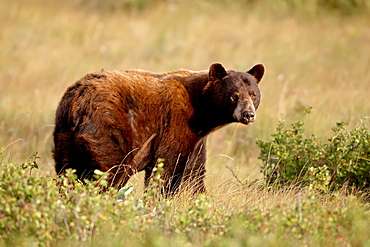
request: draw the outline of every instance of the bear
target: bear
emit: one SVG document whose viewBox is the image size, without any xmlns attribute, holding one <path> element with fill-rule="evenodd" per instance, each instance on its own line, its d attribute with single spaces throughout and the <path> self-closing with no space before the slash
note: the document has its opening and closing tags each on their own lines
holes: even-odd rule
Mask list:
<svg viewBox="0 0 370 247">
<path fill-rule="evenodd" d="M 67 89 L 57 107 L 55 120 L 53 157 L 55 161 L 55 172 L 61 176 L 68 168 L 75 169 L 79 179 L 92 179 L 96 169 L 109 173 L 108 179 L 109 185 L 118 189 L 125 185 L 131 176 L 140 171 L 145 171 L 144 185 L 148 185 L 154 168 L 160 158 L 164 160 L 163 172 L 160 177 L 164 180 L 163 193 L 168 194 L 176 193 L 187 184 L 196 193 L 205 192 L 206 139 L 209 134 L 228 124 L 237 122 L 246 125 L 253 123 L 256 118 L 256 111 L 260 103 L 260 91 L 258 86 L 265 72 L 264 64 L 257 64 L 246 72 L 227 70 L 219 63 L 214 63 L 205 71 L 180 70 L 162 73 L 154 73 L 143 70 L 109 71 L 103 70 L 101 72 L 88 74 Z"/>
</svg>

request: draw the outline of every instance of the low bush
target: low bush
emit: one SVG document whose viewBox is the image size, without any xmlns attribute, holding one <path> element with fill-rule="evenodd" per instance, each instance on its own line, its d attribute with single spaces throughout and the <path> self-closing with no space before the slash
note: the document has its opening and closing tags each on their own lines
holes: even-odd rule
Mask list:
<svg viewBox="0 0 370 247">
<path fill-rule="evenodd" d="M 266 141 L 258 139 L 257 143 L 261 151 L 259 158 L 263 161 L 262 169 L 267 185 L 275 184 L 279 185 L 292 184 L 307 185 L 314 189 L 324 191 L 336 189 L 344 185 L 352 186 L 358 189 L 369 189 L 370 185 L 370 135 L 369 130 L 366 124 L 367 117 L 357 127 L 349 131 L 345 129 L 346 123 L 342 122 L 338 122 L 334 128 L 332 128 L 333 134 L 324 144 L 314 135 L 306 136 L 304 128 L 304 120 L 302 119 L 292 124 L 290 128 L 285 128 L 284 120 L 279 122 L 275 132 L 272 136 L 272 140 Z"/>
<path fill-rule="evenodd" d="M 100 193 L 102 188 L 107 185 L 107 174 L 96 171 L 97 180 L 93 182 L 89 181 L 80 182 L 72 169 L 68 170 L 66 174 L 56 179 L 43 176 L 37 178 L 30 175 L 29 170 L 37 168 L 37 162 L 33 161 L 22 165 L 12 163 L 0 165 L 0 246 L 4 244 L 9 246 L 33 244 L 44 246 L 54 246 L 61 243 L 77 243 L 94 244 L 104 241 L 124 238 L 132 239 L 132 246 L 137 246 L 151 238 L 156 238 L 163 234 L 169 237 L 180 234 L 182 239 L 187 240 L 204 233 L 215 235 L 226 231 L 228 224 L 224 217 L 218 217 L 217 209 L 213 208 L 211 199 L 202 194 L 194 198 L 192 205 L 187 205 L 187 209 L 176 214 L 170 212 L 175 199 L 165 198 L 161 195 L 161 180 L 159 175 L 162 163 L 155 169 L 159 172 L 153 175 L 153 181 L 143 195 L 143 200 L 134 197 L 130 193 L 133 189 L 132 185 L 127 186 L 117 192 L 112 188 L 105 193 Z"/>
<path fill-rule="evenodd" d="M 140 195 L 141 199 L 134 195 L 132 185 L 126 186 L 118 192 L 111 188 L 105 193 L 100 193 L 101 189 L 107 185 L 107 174 L 96 171 L 97 180 L 80 182 L 72 169 L 58 179 L 45 176 L 31 177 L 29 169 L 37 169 L 36 155 L 35 160 L 26 164 L 2 163 L 0 167 L 0 246 L 157 246 L 237 246 L 316 245 L 325 245 L 362 246 L 370 243 L 366 237 L 369 226 L 369 211 L 367 206 L 361 202 L 361 198 L 339 192 L 317 195 L 314 191 L 294 188 L 271 193 L 258 185 L 255 189 L 246 190 L 244 186 L 240 186 L 238 193 L 218 196 L 206 194 L 187 196 L 182 195 L 166 198 L 161 195 L 161 180 L 159 174 L 162 170 L 159 162 L 152 182 L 145 193 Z M 271 203 L 257 202 L 262 195 L 265 200 L 275 200 Z M 281 199 L 283 194 L 289 194 L 288 199 Z M 281 196 L 273 195 L 281 192 Z"/>
</svg>

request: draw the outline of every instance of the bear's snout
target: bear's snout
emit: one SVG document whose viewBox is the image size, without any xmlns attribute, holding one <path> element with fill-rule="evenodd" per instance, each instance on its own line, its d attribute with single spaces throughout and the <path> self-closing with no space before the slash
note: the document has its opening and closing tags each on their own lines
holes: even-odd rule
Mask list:
<svg viewBox="0 0 370 247">
<path fill-rule="evenodd" d="M 243 112 L 243 118 L 248 120 L 249 121 L 254 121 L 255 113 L 252 111 L 247 111 Z"/>
<path fill-rule="evenodd" d="M 255 119 L 255 112 L 250 110 L 246 110 L 248 111 L 244 111 L 242 114 L 242 118 L 243 117 L 241 122 L 245 124 L 253 123 Z"/>
<path fill-rule="evenodd" d="M 244 124 L 247 125 L 254 122 L 256 118 L 256 115 L 254 106 L 252 101 L 248 99 L 244 101 L 240 101 L 234 111 L 234 113 L 233 115 L 236 121 Z"/>
</svg>

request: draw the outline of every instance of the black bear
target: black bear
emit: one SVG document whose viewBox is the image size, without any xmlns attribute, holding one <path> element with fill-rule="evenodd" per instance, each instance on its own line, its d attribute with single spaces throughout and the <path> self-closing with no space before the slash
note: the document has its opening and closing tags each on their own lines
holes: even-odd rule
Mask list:
<svg viewBox="0 0 370 247">
<path fill-rule="evenodd" d="M 260 101 L 260 91 L 258 87 L 265 70 L 263 64 L 258 64 L 246 72 L 227 70 L 219 62 L 211 65 L 209 71 L 199 71 L 181 70 L 159 74 L 141 70 L 115 71 L 104 71 L 88 74 L 67 89 L 57 108 L 54 135 L 55 146 L 53 151 L 56 173 L 60 174 L 69 168 L 76 169 L 77 177 L 91 179 L 95 168 L 108 173 L 110 185 L 121 188 L 134 173 L 145 170 L 145 184 L 148 184 L 153 169 L 159 159 L 164 159 L 164 170 L 162 177 L 165 182 L 165 193 L 177 192 L 181 183 L 191 182 L 195 192 L 205 192 L 204 180 L 206 152 L 206 138 L 208 134 L 230 123 L 239 122 L 247 125 L 254 122 Z"/>
</svg>

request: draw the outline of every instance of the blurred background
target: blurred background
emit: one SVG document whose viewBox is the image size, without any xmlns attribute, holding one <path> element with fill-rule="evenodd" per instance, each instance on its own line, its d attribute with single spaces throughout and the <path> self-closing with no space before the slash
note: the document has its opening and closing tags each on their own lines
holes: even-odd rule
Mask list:
<svg viewBox="0 0 370 247">
<path fill-rule="evenodd" d="M 256 122 L 250 126 L 233 124 L 212 134 L 208 140 L 207 182 L 234 179 L 229 167 L 242 181 L 260 178 L 260 173 L 256 138 L 268 139 L 273 132 L 279 119 L 286 119 L 288 124 L 302 118 L 306 107 L 313 107 L 312 113 L 307 116 L 305 126 L 307 133 L 316 135 L 325 140 L 331 133 L 331 128 L 339 121 L 348 122 L 350 129 L 366 116 L 370 116 L 369 104 L 370 72 L 370 5 L 367 0 L 211 0 L 184 1 L 180 0 L 1 0 L 0 5 L 0 145 L 3 149 L 3 162 L 25 162 L 33 158 L 36 151 L 40 157 L 38 175 L 54 176 L 53 163 L 51 153 L 55 111 L 60 98 L 69 86 L 87 73 L 99 71 L 103 68 L 109 70 L 141 69 L 159 72 L 181 69 L 206 70 L 213 62 L 220 62 L 228 69 L 247 71 L 257 63 L 263 63 L 267 71 L 260 85 L 262 100 L 258 110 Z"/>
</svg>

